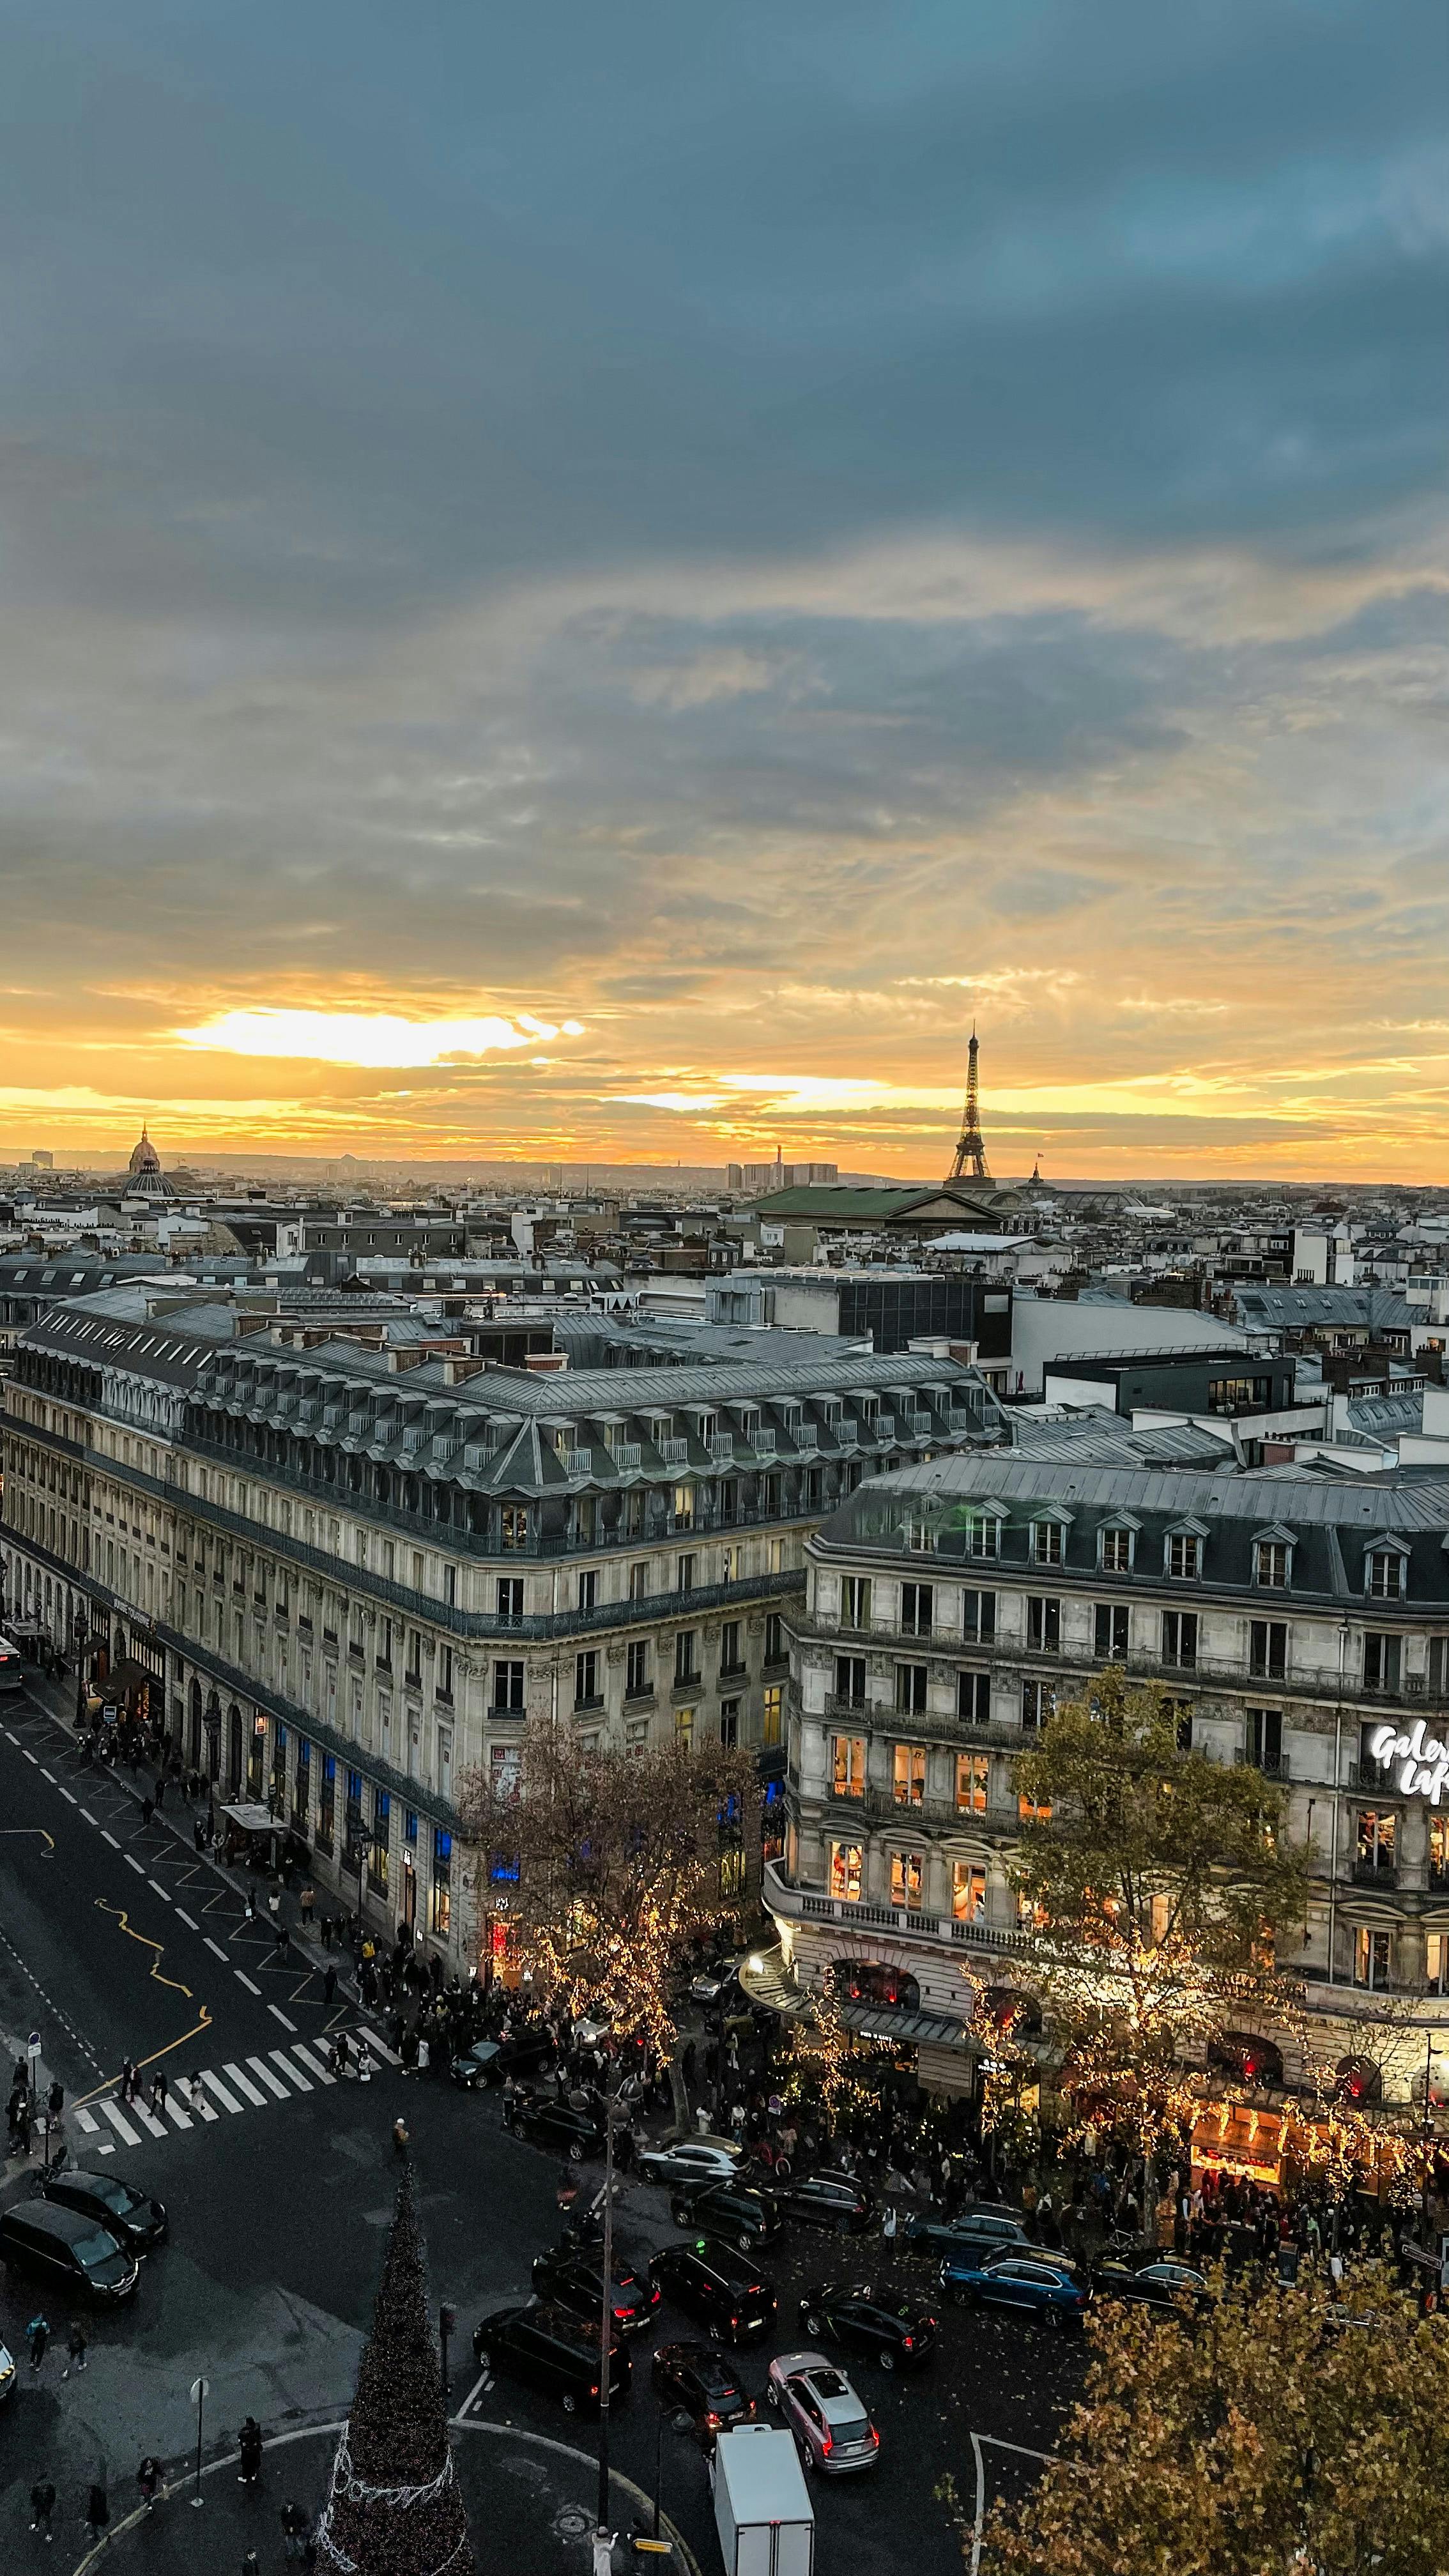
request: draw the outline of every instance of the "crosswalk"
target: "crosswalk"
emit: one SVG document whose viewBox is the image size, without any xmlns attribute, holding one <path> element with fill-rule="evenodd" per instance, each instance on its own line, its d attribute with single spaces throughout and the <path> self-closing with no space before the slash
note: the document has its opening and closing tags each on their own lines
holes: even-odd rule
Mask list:
<svg viewBox="0 0 1449 2576">
<path fill-rule="evenodd" d="M 249 2109 L 264 2110 L 339 2082 L 320 2051 L 300 2041 L 229 2061 L 173 2081 L 159 2107 L 139 2099 L 124 2102 L 110 2092 L 77 2106 L 71 2115 L 83 2138 L 82 2154 L 106 2155 L 143 2145 L 147 2136 L 158 2140 L 244 2114 Z M 392 2058 L 371 2033 L 364 2044 L 379 2054 Z"/>
</svg>

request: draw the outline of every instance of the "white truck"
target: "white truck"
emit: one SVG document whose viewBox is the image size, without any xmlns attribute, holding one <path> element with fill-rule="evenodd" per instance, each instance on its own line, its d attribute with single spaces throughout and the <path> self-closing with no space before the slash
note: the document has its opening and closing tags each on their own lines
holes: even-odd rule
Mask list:
<svg viewBox="0 0 1449 2576">
<path fill-rule="evenodd" d="M 814 2576 L 814 2514 L 793 2436 L 761 2425 L 719 2434 L 711 2466 L 716 2522 L 727 2576 Z"/>
</svg>

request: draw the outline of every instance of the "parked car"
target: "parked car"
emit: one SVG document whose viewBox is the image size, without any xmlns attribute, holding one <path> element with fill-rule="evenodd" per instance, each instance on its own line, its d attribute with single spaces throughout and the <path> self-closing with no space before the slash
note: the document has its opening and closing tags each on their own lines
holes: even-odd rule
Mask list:
<svg viewBox="0 0 1449 2576">
<path fill-rule="evenodd" d="M 661 2406 L 685 2411 L 693 2428 L 710 2449 L 717 2434 L 754 2420 L 757 2402 L 744 2388 L 735 2370 L 713 2345 L 679 2341 L 657 2347 L 652 2358 L 652 2375 Z"/>
<path fill-rule="evenodd" d="M 736 2181 L 709 2183 L 676 2192 L 671 2210 L 676 2225 L 730 2238 L 742 2252 L 775 2243 L 782 2233 L 782 2220 L 776 2199 Z"/>
<path fill-rule="evenodd" d="M 31 2200 L 0 2212 L 0 2259 L 9 2271 L 35 2274 L 60 2295 L 82 2294 L 99 2304 L 113 2304 L 133 2296 L 140 2276 L 137 2257 L 111 2232 L 80 2212 L 43 2200 Z"/>
<path fill-rule="evenodd" d="M 992 2304 L 1018 2309 L 1037 2316 L 1043 2325 L 1058 2329 L 1078 2324 L 1091 2298 L 1091 2284 L 1068 2258 L 1029 2247 L 1020 2252 L 996 2253 L 986 2256 L 967 2250 L 948 2255 L 942 2262 L 940 2275 L 943 2291 L 966 2305 Z"/>
<path fill-rule="evenodd" d="M 4 2404 L 13 2396 L 16 2384 L 16 2371 L 13 2357 L 4 2345 L 0 2343 L 0 2404 Z"/>
<path fill-rule="evenodd" d="M 1006 2250 L 1029 2242 L 1022 2212 L 1002 2206 L 987 2204 L 969 2204 L 951 2219 L 917 2213 L 906 2219 L 904 2233 L 907 2241 L 944 2254 L 968 2249 Z"/>
<path fill-rule="evenodd" d="M 674 2145 L 637 2149 L 634 2167 L 642 2177 L 652 2182 L 683 2186 L 733 2178 L 738 2171 L 743 2151 L 732 2141 L 711 2136 L 678 2141 Z"/>
<path fill-rule="evenodd" d="M 140 2255 L 164 2240 L 169 2230 L 165 2204 L 141 2192 L 118 2175 L 98 2174 L 79 2168 L 35 2176 L 34 2194 L 53 2204 L 76 2211 L 115 2236 L 125 2246 Z"/>
<path fill-rule="evenodd" d="M 578 2111 L 548 2095 L 515 2096 L 508 2114 L 508 2124 L 516 2134 L 532 2142 L 563 2151 L 571 2161 L 580 2162 L 592 2157 L 604 2157 L 606 2143 L 604 2128 L 591 2113 Z"/>
<path fill-rule="evenodd" d="M 1215 2297 L 1204 2275 L 1191 2266 L 1168 2257 L 1148 2253 L 1136 2258 L 1106 2258 L 1094 2266 L 1091 2285 L 1099 2297 L 1131 2301 L 1166 2311 L 1200 2310 L 1213 2306 Z"/>
<path fill-rule="evenodd" d="M 875 2467 L 879 2456 L 879 2437 L 868 2412 L 848 2378 L 822 2354 L 805 2350 L 776 2357 L 769 2365 L 766 2393 L 768 2403 L 794 2435 L 806 2469 L 829 2473 L 848 2473 Z"/>
<path fill-rule="evenodd" d="M 714 1961 L 693 1978 L 689 1990 L 691 2000 L 706 2007 L 717 2005 L 728 1999 L 738 1986 L 740 1961 L 736 1959 Z"/>
<path fill-rule="evenodd" d="M 538 2297 L 598 2323 L 604 2294 L 602 2264 L 585 2252 L 557 2247 L 537 2256 L 532 2263 L 532 2284 Z M 617 2329 L 623 2334 L 631 2334 L 647 2324 L 661 2297 L 659 2286 L 627 2265 L 618 2265 L 611 2281 L 611 2310 Z"/>
<path fill-rule="evenodd" d="M 937 2319 L 910 2299 L 900 2299 L 888 2293 L 877 2295 L 869 2284 L 851 2286 L 827 2284 L 800 2299 L 799 2318 L 803 2331 L 816 2343 L 827 2337 L 865 2353 L 885 2371 L 921 2366 L 933 2355 L 938 2331 Z"/>
<path fill-rule="evenodd" d="M 714 2239 L 702 2237 L 662 2248 L 650 2262 L 650 2274 L 665 2298 L 705 2323 L 716 2339 L 736 2344 L 760 2339 L 768 2332 L 776 2315 L 777 2299 L 773 2284 L 754 2267 L 749 2257 Z"/>
<path fill-rule="evenodd" d="M 557 2396 L 565 2413 L 597 2412 L 601 2388 L 599 2330 L 557 2305 L 515 2305 L 494 2312 L 479 2322 L 473 2340 L 475 2360 Z M 621 2338 L 610 2344 L 610 2404 L 627 2392 L 632 2372 L 628 2353 Z"/>
<path fill-rule="evenodd" d="M 870 2190 L 850 2175 L 824 2170 L 778 2182 L 772 2186 L 772 2196 L 787 2218 L 843 2233 L 860 2233 L 870 2226 L 876 2206 Z"/>
</svg>

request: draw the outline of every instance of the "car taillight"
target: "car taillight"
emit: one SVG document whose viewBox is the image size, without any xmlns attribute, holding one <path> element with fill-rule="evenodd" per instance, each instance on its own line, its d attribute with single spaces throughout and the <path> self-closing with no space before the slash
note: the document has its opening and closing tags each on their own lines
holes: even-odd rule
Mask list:
<svg viewBox="0 0 1449 2576">
<path fill-rule="evenodd" d="M 906 2351 L 910 2351 L 914 2349 L 914 2337 L 908 2334 L 903 2339 L 902 2348 Z"/>
<path fill-rule="evenodd" d="M 869 2439 L 873 2447 L 878 2447 L 879 2443 L 879 2438 L 878 2429 L 873 2426 L 870 2429 Z"/>
<path fill-rule="evenodd" d="M 709 2429 L 720 2429 L 722 2418 L 716 2413 L 709 2413 L 706 2418 L 706 2424 Z"/>
<path fill-rule="evenodd" d="M 738 2315 L 732 2315 L 730 2319 L 730 2324 L 732 2329 L 737 2329 L 740 2321 Z"/>
<path fill-rule="evenodd" d="M 613 2313 L 616 2320 L 623 2322 L 628 2320 L 632 2313 L 631 2309 L 626 2306 L 619 2306 L 614 2309 Z"/>
</svg>

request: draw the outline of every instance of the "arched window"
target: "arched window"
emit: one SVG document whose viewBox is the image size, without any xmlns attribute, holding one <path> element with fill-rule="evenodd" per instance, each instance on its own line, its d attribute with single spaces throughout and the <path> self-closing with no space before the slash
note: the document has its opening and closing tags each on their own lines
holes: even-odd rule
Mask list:
<svg viewBox="0 0 1449 2576">
<path fill-rule="evenodd" d="M 1283 2088 L 1284 2068 L 1281 2050 L 1272 2040 L 1257 2034 L 1228 2031 L 1209 2039 L 1206 2053 L 1209 2065 L 1221 2069 L 1253 2087 Z"/>
<path fill-rule="evenodd" d="M 1035 1995 L 1018 1988 L 998 1985 L 986 1990 L 981 1999 L 981 2011 L 1004 2037 L 1008 2032 L 1019 2038 L 1027 2038 L 1041 2032 L 1043 2015 L 1040 2003 Z"/>
<path fill-rule="evenodd" d="M 918 1981 L 912 1973 L 893 1964 L 846 1958 L 832 1962 L 833 1989 L 837 2002 L 872 2005 L 914 2013 L 920 2010 L 920 1993 Z"/>
<path fill-rule="evenodd" d="M 1352 2054 L 1340 2060 L 1335 2069 L 1335 2087 L 1337 2098 L 1357 2108 L 1376 2107 L 1382 2100 L 1382 2070 L 1376 2062 L 1362 2054 Z"/>
</svg>

